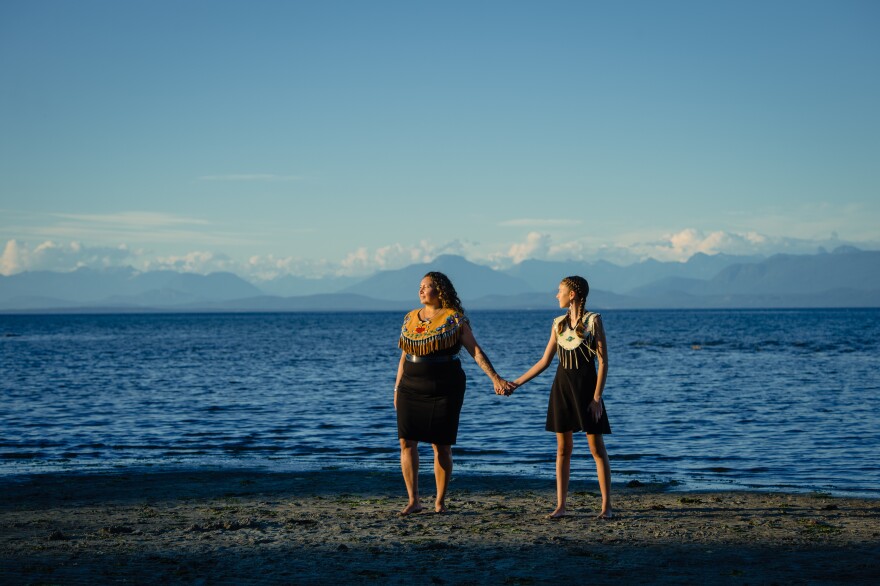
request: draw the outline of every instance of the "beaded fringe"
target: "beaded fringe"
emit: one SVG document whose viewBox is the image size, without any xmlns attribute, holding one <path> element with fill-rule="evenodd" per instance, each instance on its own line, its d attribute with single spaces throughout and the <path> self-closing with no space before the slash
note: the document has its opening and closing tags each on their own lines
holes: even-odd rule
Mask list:
<svg viewBox="0 0 880 586">
<path fill-rule="evenodd" d="M 428 354 L 453 347 L 458 341 L 460 333 L 460 328 L 455 329 L 421 340 L 412 340 L 403 336 L 400 337 L 398 347 L 407 353 L 417 356 L 424 356 Z"/>
<path fill-rule="evenodd" d="M 558 345 L 557 346 L 557 355 L 563 368 L 570 369 L 579 367 L 579 363 L 578 354 L 583 357 L 586 361 L 590 361 L 597 353 L 585 341 L 573 350 L 567 350 Z"/>
</svg>

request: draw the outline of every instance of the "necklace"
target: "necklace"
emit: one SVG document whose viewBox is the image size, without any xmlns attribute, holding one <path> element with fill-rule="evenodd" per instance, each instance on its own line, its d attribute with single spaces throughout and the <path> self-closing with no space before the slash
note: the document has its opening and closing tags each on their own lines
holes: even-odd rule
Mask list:
<svg viewBox="0 0 880 586">
<path fill-rule="evenodd" d="M 425 316 L 423 319 L 422 315 L 422 311 L 424 311 L 420 309 L 417 315 L 418 320 L 423 323 L 427 323 L 431 321 L 437 314 L 440 310 L 438 309 L 434 310 L 434 313 L 429 317 Z"/>
</svg>

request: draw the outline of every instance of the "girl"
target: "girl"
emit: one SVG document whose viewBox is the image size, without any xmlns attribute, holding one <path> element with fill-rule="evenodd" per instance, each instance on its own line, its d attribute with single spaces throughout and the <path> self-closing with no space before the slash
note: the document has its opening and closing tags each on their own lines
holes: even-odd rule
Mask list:
<svg viewBox="0 0 880 586">
<path fill-rule="evenodd" d="M 572 433 L 578 431 L 586 432 L 590 450 L 595 461 L 602 498 L 602 508 L 598 518 L 607 519 L 612 517 L 610 493 L 610 465 L 602 434 L 611 434 L 611 429 L 602 399 L 607 373 L 607 350 L 604 328 L 599 314 L 585 311 L 585 304 L 590 288 L 585 278 L 570 275 L 561 281 L 557 295 L 560 308 L 568 308 L 567 313 L 554 320 L 549 341 L 542 358 L 513 383 L 518 386 L 526 383 L 548 368 L 552 361 L 554 353 L 558 355 L 559 363 L 551 389 L 545 429 L 556 433 L 558 442 L 556 465 L 557 493 L 557 507 L 548 518 L 558 518 L 565 515 L 573 444 Z"/>
</svg>

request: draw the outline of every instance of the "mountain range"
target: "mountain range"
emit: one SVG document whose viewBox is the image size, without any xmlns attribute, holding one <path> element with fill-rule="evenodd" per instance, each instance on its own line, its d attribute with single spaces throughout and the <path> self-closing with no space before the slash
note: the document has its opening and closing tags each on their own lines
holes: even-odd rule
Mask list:
<svg viewBox="0 0 880 586">
<path fill-rule="evenodd" d="M 526 260 L 506 270 L 496 270 L 453 255 L 440 256 L 433 261 L 375 273 L 365 278 L 343 277 L 316 279 L 288 276 L 269 281 L 251 283 L 231 273 L 194 274 L 169 271 L 139 272 L 131 268 L 99 270 L 83 268 L 70 272 L 35 271 L 0 277 L 0 311 L 304 311 L 401 310 L 417 304 L 418 283 L 427 271 L 442 271 L 451 277 L 465 306 L 470 309 L 550 309 L 556 306 L 554 295 L 561 277 L 572 274 L 585 275 L 593 285 L 588 304 L 597 309 L 802 307 L 880 307 L 880 252 L 843 247 L 813 255 L 775 255 L 769 258 L 696 254 L 685 263 L 650 260 L 625 266 L 604 262 Z"/>
</svg>

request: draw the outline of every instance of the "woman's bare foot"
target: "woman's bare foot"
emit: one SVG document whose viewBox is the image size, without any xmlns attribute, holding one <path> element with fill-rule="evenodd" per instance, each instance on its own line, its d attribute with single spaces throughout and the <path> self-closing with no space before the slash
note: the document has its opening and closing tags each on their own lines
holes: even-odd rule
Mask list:
<svg viewBox="0 0 880 586">
<path fill-rule="evenodd" d="M 424 509 L 419 502 L 414 502 L 416 503 L 411 503 L 398 513 L 399 516 L 406 516 L 411 514 L 420 512 Z"/>
<path fill-rule="evenodd" d="M 602 511 L 596 518 L 599 519 L 605 520 L 612 519 L 614 516 L 613 512 L 610 508 Z"/>
<path fill-rule="evenodd" d="M 435 506 L 435 512 L 438 513 L 448 513 L 448 510 L 444 503 L 436 503 Z"/>
<path fill-rule="evenodd" d="M 566 508 L 564 507 L 559 507 L 553 512 L 546 517 L 549 519 L 559 519 L 567 514 Z"/>
</svg>

